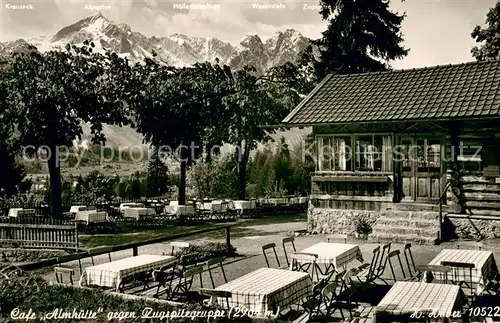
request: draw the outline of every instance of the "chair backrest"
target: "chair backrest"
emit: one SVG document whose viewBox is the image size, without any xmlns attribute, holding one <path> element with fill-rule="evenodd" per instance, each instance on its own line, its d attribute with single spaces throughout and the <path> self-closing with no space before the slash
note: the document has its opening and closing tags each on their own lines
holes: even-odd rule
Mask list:
<svg viewBox="0 0 500 323">
<path fill-rule="evenodd" d="M 171 255 L 174 255 L 175 248 L 187 248 L 191 245 L 187 242 L 175 241 L 170 243 L 171 249 Z"/>
<path fill-rule="evenodd" d="M 451 277 L 452 282 L 459 283 L 464 283 L 470 287 L 471 291 L 471 296 L 475 295 L 474 294 L 473 279 L 473 274 L 472 272 L 475 267 L 474 263 L 455 262 L 447 261 L 443 261 L 441 266 L 450 267 L 452 274 L 452 279 Z"/>
<path fill-rule="evenodd" d="M 411 243 L 407 243 L 404 247 L 404 252 L 405 260 L 407 265 L 408 271 L 409 276 L 412 277 L 416 274 L 417 271 L 416 271 L 414 259 L 411 251 L 411 247 L 412 247 Z"/>
<path fill-rule="evenodd" d="M 192 267 L 197 265 L 198 254 L 194 253 L 188 253 L 190 254 L 185 254 L 180 257 L 178 263 L 178 264 L 184 268 Z"/>
<path fill-rule="evenodd" d="M 474 249 L 481 250 L 485 247 L 484 246 L 482 242 L 472 241 L 462 241 L 457 244 L 457 249 Z"/>
<path fill-rule="evenodd" d="M 347 243 L 347 238 L 348 238 L 347 234 L 331 234 L 327 236 L 327 241 L 329 244 L 330 240 L 335 241 L 343 241 L 343 243 Z"/>
<path fill-rule="evenodd" d="M 392 242 L 390 242 L 382 246 L 382 251 L 379 259 L 379 263 L 377 267 L 376 275 L 379 276 L 383 275 L 386 267 L 388 258 L 388 254 L 390 253 L 391 249 Z"/>
<path fill-rule="evenodd" d="M 335 282 L 331 282 L 323 288 L 321 295 L 325 304 L 327 308 L 327 310 L 331 309 L 332 305 L 336 302 L 337 302 L 337 297 L 342 291 L 337 292 L 337 290 L 341 285 Z"/>
<path fill-rule="evenodd" d="M 218 266 L 219 266 L 223 275 L 224 281 L 226 284 L 227 282 L 227 278 L 223 267 L 224 257 L 217 257 L 206 261 L 206 264 L 211 282 L 212 283 L 212 287 L 215 288 L 215 284 L 212 273 L 212 269 Z"/>
<path fill-rule="evenodd" d="M 401 259 L 399 250 L 392 250 L 388 255 L 388 261 L 393 278 L 394 282 L 398 281 L 395 273 L 394 268 L 392 261 L 392 258 L 397 258 L 400 268 L 402 272 L 403 278 L 407 278 L 406 277 L 403 265 Z"/>
<path fill-rule="evenodd" d="M 347 272 L 347 270 L 344 270 L 340 272 L 334 274 L 332 281 L 334 282 L 341 283 L 343 281 L 344 277 Z"/>
<path fill-rule="evenodd" d="M 291 270 L 296 271 L 308 273 L 311 275 L 311 279 L 314 281 L 315 277 L 316 267 L 316 262 L 318 255 L 309 253 L 295 253 L 291 255 L 292 259 Z"/>
<path fill-rule="evenodd" d="M 378 262 L 379 257 L 380 259 L 380 246 L 378 246 L 374 248 L 372 252 L 372 259 L 370 263 L 369 271 L 367 277 L 367 278 L 371 278 L 374 275 L 377 268 Z"/>
<path fill-rule="evenodd" d="M 325 279 L 321 279 L 313 285 L 313 295 L 317 296 L 321 295 L 322 291 L 324 288 L 328 283 L 329 282 Z"/>
<path fill-rule="evenodd" d="M 75 273 L 74 269 L 70 268 L 60 267 L 54 267 L 54 270 L 56 278 L 57 283 L 64 283 L 63 279 L 63 275 L 65 275 L 65 274 L 69 276 L 69 280 L 72 286 L 74 284 L 73 279 L 73 275 L 74 277 Z"/>
<path fill-rule="evenodd" d="M 195 276 L 195 275 L 203 273 L 203 266 L 197 266 L 192 268 L 191 268 L 184 271 L 183 273 L 183 277 L 185 278 L 189 278 Z"/>
<path fill-rule="evenodd" d="M 448 276 L 451 271 L 451 268 L 446 266 L 438 265 L 418 265 L 414 268 L 416 268 L 416 270 L 419 274 L 419 276 L 423 276 L 421 275 L 426 272 L 430 272 L 434 274 L 435 275 L 439 275 L 437 278 L 441 278 L 446 284 L 448 280 Z"/>
<path fill-rule="evenodd" d="M 276 244 L 274 243 L 270 243 L 263 246 L 262 245 L 262 249 L 268 268 L 271 268 L 270 265 L 266 252 L 268 249 L 272 249 L 274 253 L 276 261 L 279 267 L 281 266 L 279 260 L 276 250 Z"/>
<path fill-rule="evenodd" d="M 291 244 L 293 252 L 296 252 L 296 248 L 294 242 L 295 238 L 293 236 L 289 236 L 282 239 L 282 247 L 284 252 L 286 263 L 287 261 L 287 266 L 290 266 L 289 257 L 288 259 L 288 254 L 286 246 L 287 244 Z"/>
</svg>

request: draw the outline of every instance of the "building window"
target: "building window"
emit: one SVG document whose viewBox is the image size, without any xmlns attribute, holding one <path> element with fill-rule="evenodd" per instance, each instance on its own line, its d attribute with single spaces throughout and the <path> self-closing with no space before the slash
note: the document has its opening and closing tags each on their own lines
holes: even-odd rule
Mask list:
<svg viewBox="0 0 500 323">
<path fill-rule="evenodd" d="M 351 136 L 347 135 L 342 136 L 324 136 L 318 137 L 319 149 L 319 153 L 318 170 L 323 171 L 352 171 L 351 162 L 352 151 L 351 148 Z"/>
<path fill-rule="evenodd" d="M 383 135 L 364 135 L 355 137 L 355 169 L 359 171 L 391 172 L 392 168 L 392 140 L 391 136 Z"/>
</svg>

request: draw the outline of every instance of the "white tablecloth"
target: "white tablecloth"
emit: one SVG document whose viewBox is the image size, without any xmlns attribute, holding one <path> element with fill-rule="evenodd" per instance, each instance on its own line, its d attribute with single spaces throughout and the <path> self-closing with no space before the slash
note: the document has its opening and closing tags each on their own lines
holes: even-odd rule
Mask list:
<svg viewBox="0 0 500 323">
<path fill-rule="evenodd" d="M 12 208 L 10 208 L 8 214 L 9 217 L 15 217 L 32 216 L 36 215 L 36 210 L 34 209 L 13 208 Z"/>
<path fill-rule="evenodd" d="M 361 252 L 359 246 L 352 244 L 330 243 L 322 242 L 316 244 L 301 251 L 301 253 L 311 253 L 318 254 L 317 263 L 324 264 L 333 264 L 337 270 L 341 267 L 346 265 L 352 261 L 357 260 L 363 263 L 363 257 Z"/>
<path fill-rule="evenodd" d="M 288 204 L 288 198 L 270 198 L 269 200 L 268 198 L 268 203 L 271 204 L 276 205 L 274 206 Z"/>
<path fill-rule="evenodd" d="M 72 205 L 69 212 L 71 213 L 75 213 L 76 214 L 77 212 L 84 211 L 88 208 L 87 207 L 83 205 L 74 205 L 73 207 Z"/>
<path fill-rule="evenodd" d="M 396 282 L 390 290 L 376 307 L 374 315 L 374 322 L 378 322 L 376 319 L 382 317 L 389 318 L 395 322 L 398 321 L 405 322 L 414 313 L 420 311 L 421 315 L 425 311 L 430 311 L 438 317 L 444 320 L 444 318 L 450 318 L 455 310 L 461 310 L 461 306 L 466 298 L 458 285 L 446 284 L 438 284 L 418 282 Z M 435 322 L 436 318 L 431 320 Z"/>
<path fill-rule="evenodd" d="M 147 216 L 152 216 L 156 214 L 156 212 L 154 208 L 126 208 L 124 209 L 123 210 L 123 216 L 126 218 L 133 218 L 137 220 L 138 220 L 142 217 Z"/>
<path fill-rule="evenodd" d="M 235 201 L 233 201 L 233 205 L 234 209 L 241 210 L 251 209 L 255 209 L 256 208 L 256 204 L 255 201 L 237 200 Z"/>
<path fill-rule="evenodd" d="M 274 311 L 278 307 L 282 310 L 293 304 L 297 304 L 304 298 L 312 294 L 312 282 L 311 277 L 307 273 L 271 268 L 261 268 L 216 288 L 216 290 L 228 291 L 232 293 L 232 297 L 229 301 L 229 306 L 236 307 L 245 308 L 250 311 L 254 311 L 258 313 L 264 314 L 268 311 Z M 226 306 L 225 299 L 218 299 L 217 302 L 222 306 Z"/>
<path fill-rule="evenodd" d="M 478 284 L 477 288 L 479 290 L 485 286 L 488 280 L 495 276 L 498 270 L 492 251 L 457 249 L 443 249 L 428 265 L 442 265 L 442 261 L 451 262 L 459 262 L 463 263 L 474 264 L 475 268 L 472 271 L 472 279 L 474 283 Z M 468 281 L 469 279 L 469 269 L 460 269 L 458 272 L 458 278 Z M 445 277 L 438 273 L 433 273 L 436 280 L 443 280 Z M 448 273 L 448 281 L 452 278 L 453 273 Z"/>
<path fill-rule="evenodd" d="M 188 214 L 189 215 L 194 214 L 194 207 L 190 205 L 168 205 L 170 206 L 165 206 L 165 211 L 167 214 L 184 215 Z"/>
<path fill-rule="evenodd" d="M 94 223 L 107 222 L 108 220 L 108 216 L 107 212 L 103 211 L 90 210 L 88 211 L 80 211 L 76 212 L 75 217 L 75 221 L 80 221 L 84 222 L 88 224 L 90 223 Z"/>
<path fill-rule="evenodd" d="M 140 255 L 135 257 L 131 257 L 94 266 L 86 268 L 80 279 L 80 285 L 85 286 L 96 285 L 106 287 L 114 288 L 118 289 L 122 280 L 126 277 L 131 276 L 137 273 L 157 269 L 163 266 L 169 265 L 175 262 L 176 258 L 173 256 L 145 255 Z"/>
</svg>

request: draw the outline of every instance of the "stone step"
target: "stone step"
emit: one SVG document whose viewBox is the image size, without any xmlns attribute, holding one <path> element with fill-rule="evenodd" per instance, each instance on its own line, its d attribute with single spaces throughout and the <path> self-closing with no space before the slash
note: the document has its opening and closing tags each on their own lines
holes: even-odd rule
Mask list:
<svg viewBox="0 0 500 323">
<path fill-rule="evenodd" d="M 369 241 L 378 243 L 382 243 L 393 242 L 402 244 L 411 243 L 415 243 L 427 245 L 435 245 L 437 242 L 437 231 L 434 236 L 410 235 L 398 235 L 387 233 L 375 233 L 375 232 L 369 235 Z"/>
<path fill-rule="evenodd" d="M 470 210 L 473 216 L 474 215 L 490 216 L 495 217 L 500 217 L 500 210 L 479 209 L 478 209 L 472 208 Z"/>
<path fill-rule="evenodd" d="M 437 218 L 438 218 L 439 214 L 438 212 L 422 212 L 402 211 L 387 211 L 381 213 L 381 217 L 391 218 L 408 219 L 414 219 L 433 220 Z"/>
<path fill-rule="evenodd" d="M 500 202 L 495 202 L 475 201 L 468 201 L 470 200 L 466 201 L 466 206 L 472 209 L 483 209 L 496 210 L 500 210 Z"/>
<path fill-rule="evenodd" d="M 496 183 L 463 183 L 462 186 L 464 192 L 474 192 L 493 193 L 500 193 L 500 184 Z"/>
<path fill-rule="evenodd" d="M 424 219 L 418 219 L 396 218 L 392 218 L 382 217 L 376 220 L 376 224 L 378 226 L 384 225 L 382 226 L 400 227 L 410 227 L 412 228 L 427 229 L 439 227 L 437 218 L 432 220 Z"/>
<path fill-rule="evenodd" d="M 495 202 L 499 202 L 500 204 L 500 190 L 498 193 L 486 192 L 480 191 L 482 192 L 464 192 L 464 194 L 468 201 L 478 201 Z"/>
<path fill-rule="evenodd" d="M 391 235 L 391 234 L 396 236 L 411 235 L 421 236 L 434 237 L 435 235 L 436 228 L 420 228 L 412 227 L 396 226 L 398 225 L 391 226 L 380 224 L 375 223 L 373 227 L 373 233 L 385 233 Z"/>
<path fill-rule="evenodd" d="M 402 202 L 404 203 L 400 203 L 386 204 L 385 206 L 387 210 L 396 211 L 402 211 L 423 212 L 428 212 L 432 211 L 437 212 L 439 211 L 439 205 L 426 203 L 406 203 Z M 444 205 L 443 208 L 444 208 L 448 207 Z"/>
</svg>

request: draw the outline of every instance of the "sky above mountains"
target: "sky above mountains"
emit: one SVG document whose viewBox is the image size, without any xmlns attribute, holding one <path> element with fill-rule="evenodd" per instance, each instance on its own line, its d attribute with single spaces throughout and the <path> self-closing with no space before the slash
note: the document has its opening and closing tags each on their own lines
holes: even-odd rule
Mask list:
<svg viewBox="0 0 500 323">
<path fill-rule="evenodd" d="M 196 1 L 152 0 L 124 0 L 108 1 L 56 0 L 10 1 L 2 0 L 0 42 L 46 35 L 53 35 L 62 28 L 99 11 L 108 18 L 116 23 L 125 23 L 147 36 L 167 36 L 177 32 L 192 36 L 212 36 L 237 45 L 247 34 L 258 34 L 264 41 L 278 30 L 294 28 L 310 39 L 320 37 L 326 26 L 315 9 L 318 1 L 270 1 L 224 0 L 204 2 Z M 413 68 L 441 64 L 458 63 L 473 60 L 469 50 L 476 44 L 469 34 L 475 25 L 484 23 L 488 9 L 495 5 L 496 0 L 406 0 L 405 2 L 391 1 L 391 8 L 400 13 L 406 12 L 407 17 L 403 24 L 405 46 L 411 49 L 407 58 L 392 63 L 393 68 Z M 22 5 L 27 5 L 26 9 L 18 9 Z"/>
</svg>

